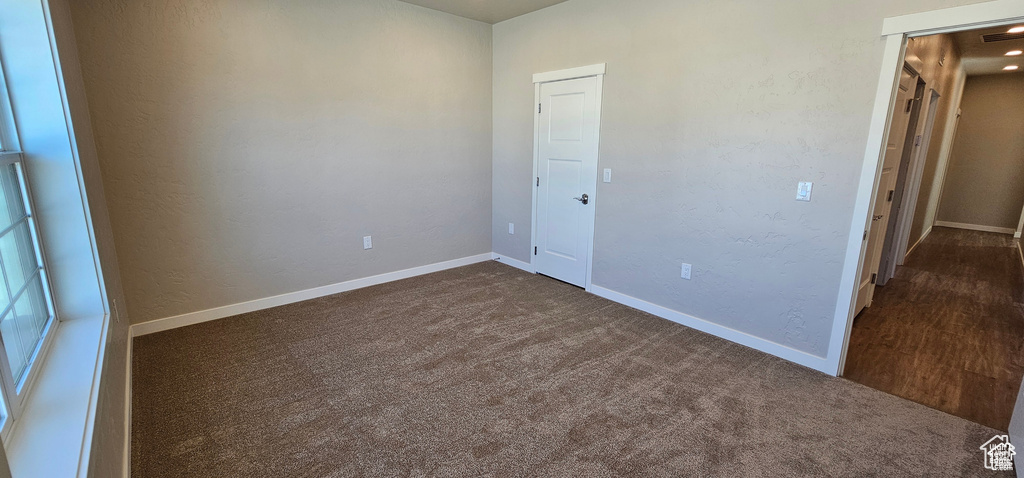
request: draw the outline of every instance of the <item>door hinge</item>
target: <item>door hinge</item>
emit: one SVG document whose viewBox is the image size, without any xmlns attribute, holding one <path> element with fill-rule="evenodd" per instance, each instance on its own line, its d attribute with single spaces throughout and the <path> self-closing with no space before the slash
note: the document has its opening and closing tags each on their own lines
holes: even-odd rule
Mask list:
<svg viewBox="0 0 1024 478">
<path fill-rule="evenodd" d="M 870 281 L 871 284 L 876 284 L 877 277 L 877 273 L 872 273 Z"/>
<path fill-rule="evenodd" d="M 536 180 L 536 186 L 539 187 L 539 177 L 537 177 Z"/>
<path fill-rule="evenodd" d="M 538 105 L 538 114 L 540 114 L 542 110 L 542 105 L 540 102 Z"/>
<path fill-rule="evenodd" d="M 535 246 L 534 249 L 534 255 L 537 255 L 537 246 Z"/>
<path fill-rule="evenodd" d="M 890 190 L 888 193 L 887 198 L 887 202 L 892 202 L 894 197 L 894 190 Z"/>
<path fill-rule="evenodd" d="M 868 236 L 868 230 L 865 230 L 863 234 L 863 239 L 861 240 L 867 240 Z"/>
</svg>

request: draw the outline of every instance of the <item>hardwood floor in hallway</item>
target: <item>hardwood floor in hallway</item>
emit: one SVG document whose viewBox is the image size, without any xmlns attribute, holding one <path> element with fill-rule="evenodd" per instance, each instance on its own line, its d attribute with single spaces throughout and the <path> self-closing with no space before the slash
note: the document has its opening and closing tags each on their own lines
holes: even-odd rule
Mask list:
<svg viewBox="0 0 1024 478">
<path fill-rule="evenodd" d="M 1008 235 L 935 227 L 886 286 L 877 288 L 873 304 L 855 319 L 845 372 L 845 378 L 999 430 L 1007 430 L 1024 370 L 1024 272 L 1014 239 Z"/>
</svg>

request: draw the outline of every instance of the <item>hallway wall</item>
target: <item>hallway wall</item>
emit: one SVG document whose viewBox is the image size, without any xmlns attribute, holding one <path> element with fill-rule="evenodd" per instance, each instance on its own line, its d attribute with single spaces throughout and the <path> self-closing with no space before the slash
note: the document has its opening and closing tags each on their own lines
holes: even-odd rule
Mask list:
<svg viewBox="0 0 1024 478">
<path fill-rule="evenodd" d="M 915 206 L 908 243 L 908 249 L 918 243 L 930 230 L 935 218 L 942 181 L 942 177 L 953 141 L 952 137 L 956 123 L 956 111 L 959 104 L 966 75 L 962 67 L 961 55 L 954 42 L 952 35 L 943 34 L 911 39 L 908 43 L 907 61 L 917 68 L 930 88 L 936 90 L 940 95 L 932 133 L 924 165 L 918 197 Z"/>
<path fill-rule="evenodd" d="M 962 114 L 951 156 L 937 216 L 939 221 L 1016 230 L 1024 204 L 1024 133 L 1024 73 L 970 76 L 966 82 L 961 106 Z"/>
</svg>

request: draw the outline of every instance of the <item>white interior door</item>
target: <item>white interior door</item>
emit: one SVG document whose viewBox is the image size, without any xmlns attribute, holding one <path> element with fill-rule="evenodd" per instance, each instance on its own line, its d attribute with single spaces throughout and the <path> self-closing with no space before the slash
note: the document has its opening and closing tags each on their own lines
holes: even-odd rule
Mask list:
<svg viewBox="0 0 1024 478">
<path fill-rule="evenodd" d="M 537 190 L 534 265 L 537 272 L 581 287 L 586 287 L 594 224 L 598 161 L 599 115 L 600 102 L 597 76 L 540 84 L 537 129 Z"/>
<path fill-rule="evenodd" d="M 885 155 L 883 161 L 881 176 L 875 199 L 871 224 L 868 233 L 866 250 L 863 259 L 862 273 L 860 278 L 855 315 L 871 304 L 875 287 L 875 275 L 878 271 L 881 260 L 882 250 L 888 224 L 888 218 L 892 205 L 890 193 L 894 190 L 898 168 L 902 159 L 917 83 L 917 74 L 904 66 L 901 75 Z"/>
</svg>

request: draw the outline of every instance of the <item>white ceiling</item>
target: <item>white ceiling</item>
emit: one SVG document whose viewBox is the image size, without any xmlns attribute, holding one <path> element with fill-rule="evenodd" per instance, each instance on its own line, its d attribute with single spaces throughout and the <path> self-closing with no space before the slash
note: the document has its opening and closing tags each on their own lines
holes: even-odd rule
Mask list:
<svg viewBox="0 0 1024 478">
<path fill-rule="evenodd" d="M 560 3 L 567 0 L 401 0 L 408 3 L 492 24 L 506 20 Z"/>
<path fill-rule="evenodd" d="M 1003 68 L 1008 65 L 1020 65 L 1021 69 L 1016 72 L 1024 72 L 1024 56 L 1008 57 L 1004 55 L 1010 50 L 1024 50 L 1024 39 L 1003 41 L 987 43 L 982 42 L 981 35 L 996 33 L 1005 33 L 1011 26 L 966 31 L 954 34 L 954 39 L 962 55 L 964 66 L 968 75 L 978 75 L 998 73 L 1003 73 Z"/>
</svg>

